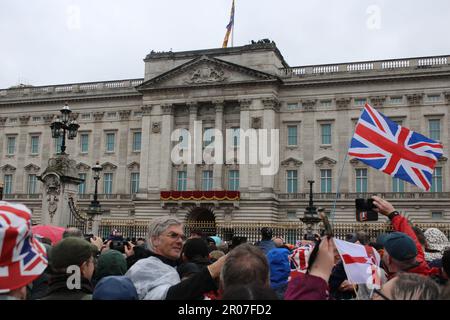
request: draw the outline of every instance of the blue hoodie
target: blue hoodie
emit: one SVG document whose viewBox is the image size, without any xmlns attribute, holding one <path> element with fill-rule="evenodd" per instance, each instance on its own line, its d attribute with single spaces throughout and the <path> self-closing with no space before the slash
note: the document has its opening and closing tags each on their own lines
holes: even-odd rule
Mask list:
<svg viewBox="0 0 450 320">
<path fill-rule="evenodd" d="M 287 284 L 290 273 L 290 266 L 288 257 L 290 253 L 288 249 L 284 248 L 274 248 L 268 252 L 267 256 L 269 264 L 270 270 L 270 276 L 271 288 L 275 289 L 279 288 Z"/>
</svg>

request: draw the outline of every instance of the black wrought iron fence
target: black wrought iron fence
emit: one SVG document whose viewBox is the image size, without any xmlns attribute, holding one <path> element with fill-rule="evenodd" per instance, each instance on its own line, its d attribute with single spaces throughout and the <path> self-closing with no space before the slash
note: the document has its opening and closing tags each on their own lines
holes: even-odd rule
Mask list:
<svg viewBox="0 0 450 320">
<path fill-rule="evenodd" d="M 288 243 L 295 244 L 297 240 L 302 239 L 306 230 L 305 226 L 302 222 L 282 223 L 260 223 L 250 222 L 228 223 L 219 223 L 208 221 L 189 221 L 184 224 L 184 231 L 188 237 L 193 230 L 201 230 L 206 236 L 217 235 L 225 241 L 230 241 L 233 236 L 246 237 L 248 242 L 255 242 L 261 239 L 260 229 L 264 227 L 270 227 L 273 232 L 273 236 L 281 237 Z M 108 237 L 114 229 L 120 232 L 126 238 L 133 238 L 146 237 L 150 220 L 135 220 L 131 219 L 113 220 L 102 220 L 99 230 L 99 235 L 104 238 Z M 360 231 L 365 231 L 371 241 L 375 241 L 379 234 L 384 233 L 392 232 L 392 226 L 388 223 L 336 223 L 333 225 L 335 236 L 342 239 L 349 233 Z M 424 224 L 418 222 L 417 226 L 424 230 L 431 227 L 437 228 L 444 232 L 449 239 L 450 237 L 450 223 L 434 224 L 430 223 Z M 318 228 L 321 229 L 321 224 Z"/>
</svg>

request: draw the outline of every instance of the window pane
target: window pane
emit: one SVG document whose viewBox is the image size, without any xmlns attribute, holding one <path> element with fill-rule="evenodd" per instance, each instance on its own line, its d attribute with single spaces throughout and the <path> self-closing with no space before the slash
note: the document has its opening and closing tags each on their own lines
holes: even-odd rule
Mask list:
<svg viewBox="0 0 450 320">
<path fill-rule="evenodd" d="M 180 144 L 181 142 L 181 149 L 186 150 L 188 148 L 189 144 L 189 132 L 188 130 L 183 128 L 182 130 L 181 128 L 181 133 L 179 139 Z"/>
<path fill-rule="evenodd" d="M 393 192 L 404 192 L 404 181 L 400 179 L 396 178 L 393 178 Z"/>
<path fill-rule="evenodd" d="M 7 140 L 7 152 L 9 155 L 13 155 L 15 152 L 15 147 L 16 137 L 8 137 Z"/>
<path fill-rule="evenodd" d="M 140 151 L 141 149 L 141 132 L 135 132 L 133 136 L 133 151 Z"/>
<path fill-rule="evenodd" d="M 287 173 L 287 192 L 290 193 L 297 193 L 298 182 L 297 181 L 297 170 L 288 170 Z"/>
<path fill-rule="evenodd" d="M 296 220 L 297 218 L 297 216 L 296 211 L 288 211 L 287 214 L 288 219 L 291 220 Z"/>
<path fill-rule="evenodd" d="M 212 175 L 213 177 L 212 171 L 208 170 L 209 171 L 203 171 L 202 188 L 202 190 L 207 191 L 208 191 L 212 190 L 213 186 L 213 182 Z"/>
<path fill-rule="evenodd" d="M 31 136 L 31 154 L 38 154 L 39 152 L 39 136 Z"/>
<path fill-rule="evenodd" d="M 139 188 L 139 173 L 131 173 L 130 186 L 130 190 L 131 194 L 139 193 L 138 192 Z"/>
<path fill-rule="evenodd" d="M 35 174 L 31 174 L 29 175 L 28 176 L 28 182 L 27 193 L 30 194 L 35 194 L 37 190 L 36 189 L 37 185 L 36 181 L 37 182 L 36 176 Z"/>
<path fill-rule="evenodd" d="M 440 167 L 436 167 L 433 175 L 431 189 L 430 187 L 430 192 L 442 192 L 442 168 Z"/>
<path fill-rule="evenodd" d="M 79 184 L 78 187 L 78 193 L 81 194 L 85 194 L 86 192 L 86 174 L 84 173 L 80 173 L 78 176 L 79 178 L 85 180 Z"/>
<path fill-rule="evenodd" d="M 12 192 L 12 175 L 8 174 L 6 175 L 4 175 L 4 188 L 3 193 L 6 194 L 11 194 Z"/>
<path fill-rule="evenodd" d="M 82 134 L 80 135 L 81 143 L 80 141 L 81 147 L 80 145 L 81 151 L 82 152 L 88 152 L 89 148 L 89 135 L 87 134 Z"/>
<path fill-rule="evenodd" d="M 332 175 L 331 177 L 332 172 L 331 169 L 323 169 L 325 170 L 321 170 L 321 192 L 324 193 L 330 193 L 331 191 L 332 179 Z"/>
<path fill-rule="evenodd" d="M 228 189 L 232 191 L 238 191 L 239 189 L 239 171 L 237 170 L 230 170 L 229 173 L 229 184 Z"/>
<path fill-rule="evenodd" d="M 113 175 L 112 173 L 105 173 L 104 176 L 104 194 L 112 194 Z"/>
<path fill-rule="evenodd" d="M 288 146 L 297 145 L 297 126 L 288 126 Z"/>
<path fill-rule="evenodd" d="M 367 169 L 356 169 L 356 192 L 360 193 L 364 193 L 367 192 Z"/>
<path fill-rule="evenodd" d="M 432 212 L 432 220 L 439 220 L 443 219 L 443 215 L 442 212 Z"/>
<path fill-rule="evenodd" d="M 321 126 L 322 144 L 331 144 L 331 124 L 322 124 Z"/>
<path fill-rule="evenodd" d="M 108 133 L 106 137 L 106 151 L 108 152 L 112 152 L 114 151 L 115 139 L 115 134 L 113 133 Z"/>
<path fill-rule="evenodd" d="M 440 120 L 438 119 L 434 119 L 436 120 L 429 120 L 429 135 L 431 139 L 436 140 L 440 140 Z"/>
<path fill-rule="evenodd" d="M 177 188 L 178 191 L 186 191 L 187 187 L 187 172 L 185 171 L 178 171 Z"/>
</svg>

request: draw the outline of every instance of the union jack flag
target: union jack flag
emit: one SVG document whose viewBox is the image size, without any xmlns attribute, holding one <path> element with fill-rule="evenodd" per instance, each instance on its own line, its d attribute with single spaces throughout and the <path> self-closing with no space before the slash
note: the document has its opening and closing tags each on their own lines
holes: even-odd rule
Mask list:
<svg viewBox="0 0 450 320">
<path fill-rule="evenodd" d="M 396 123 L 377 111 L 367 103 L 356 125 L 355 130 L 348 153 L 364 163 L 376 169 L 384 172 L 392 176 L 406 181 L 428 191 L 431 187 L 433 171 L 439 157 L 443 156 L 443 145 L 418 133 L 401 126 Z"/>
<path fill-rule="evenodd" d="M 21 287 L 31 282 L 36 278 L 44 271 L 48 264 L 46 256 L 45 247 L 35 239 L 33 237 L 31 229 L 31 213 L 29 209 L 23 205 L 0 201 L 0 293 L 4 293 Z"/>
</svg>

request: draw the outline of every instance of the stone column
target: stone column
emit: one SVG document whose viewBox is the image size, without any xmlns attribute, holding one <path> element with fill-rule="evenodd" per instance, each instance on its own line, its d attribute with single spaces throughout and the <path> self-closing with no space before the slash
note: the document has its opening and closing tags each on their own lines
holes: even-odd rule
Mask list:
<svg viewBox="0 0 450 320">
<path fill-rule="evenodd" d="M 140 169 L 139 186 L 139 191 L 140 197 L 144 196 L 148 192 L 149 186 L 149 180 L 151 164 L 150 157 L 150 152 L 151 142 L 150 144 L 151 136 L 151 117 L 152 105 L 145 105 L 141 107 L 142 112 L 141 129 L 142 134 L 141 137 Z"/>
<path fill-rule="evenodd" d="M 223 141 L 225 134 L 223 128 L 223 112 L 224 108 L 223 101 L 214 101 L 216 113 L 215 120 L 215 129 L 222 132 L 222 141 L 218 141 L 218 137 L 214 137 L 215 145 L 215 154 L 216 156 L 217 148 L 218 144 L 222 143 L 223 147 L 223 150 L 225 149 Z M 223 190 L 223 164 L 215 164 L 213 170 L 213 190 Z"/>
<path fill-rule="evenodd" d="M 275 156 L 269 158 L 275 158 L 276 164 L 271 165 L 275 168 L 279 168 L 280 162 L 279 156 L 280 152 L 280 144 L 279 137 L 275 144 L 276 145 L 272 145 L 272 129 L 277 129 L 276 113 L 278 112 L 280 104 L 278 100 L 273 98 L 263 99 L 262 101 L 264 108 L 264 115 L 263 117 L 264 129 L 267 129 L 268 153 L 266 153 Z M 269 192 L 273 193 L 275 186 L 275 178 L 278 173 L 277 171 L 274 175 L 262 175 L 262 184 L 263 192 Z M 270 166 L 264 166 L 265 168 Z"/>
<path fill-rule="evenodd" d="M 244 131 L 250 129 L 250 107 L 252 103 L 252 100 L 245 99 L 239 101 L 240 105 L 240 129 Z M 239 182 L 240 188 L 242 192 L 248 192 L 249 184 L 249 164 L 239 164 Z M 247 144 L 246 149 L 246 155 L 248 155 L 249 148 Z M 243 147 L 242 146 L 242 142 L 241 140 L 239 148 Z"/>
<path fill-rule="evenodd" d="M 62 155 L 49 159 L 48 166 L 39 178 L 44 183 L 42 203 L 42 208 L 41 223 L 55 225 L 65 227 L 69 224 L 71 209 L 69 203 L 70 199 L 73 199 L 73 203 L 76 205 L 77 200 L 78 186 L 81 181 L 77 176 L 76 161 L 70 158 L 66 155 Z"/>
<path fill-rule="evenodd" d="M 196 141 L 195 140 L 195 122 L 197 119 L 198 105 L 195 103 L 188 103 L 189 113 L 189 131 L 191 138 L 190 142 L 191 158 L 191 164 L 187 164 L 187 190 L 196 190 L 196 172 L 195 153 L 198 152 L 202 153 L 202 149 L 196 151 L 195 145 Z M 196 133 L 201 135 L 204 133 L 202 132 Z"/>
<path fill-rule="evenodd" d="M 174 129 L 174 112 L 173 105 L 169 104 L 161 105 L 162 118 L 162 122 L 160 139 L 161 143 L 160 148 L 159 158 L 160 170 L 160 182 L 161 190 L 172 190 L 172 172 L 173 168 L 172 163 L 170 156 L 172 148 L 171 135 Z M 149 165 L 152 166 L 151 162 Z"/>
<path fill-rule="evenodd" d="M 122 181 L 122 183 L 117 183 L 116 185 L 115 192 L 121 194 L 130 194 L 130 185 L 125 182 L 129 180 L 127 166 L 128 153 L 128 149 L 133 147 L 131 146 L 129 147 L 128 139 L 129 135 L 133 134 L 129 129 L 129 118 L 132 110 L 123 110 L 119 112 L 120 120 L 118 135 L 119 144 L 118 145 L 118 156 L 117 181 Z"/>
</svg>

